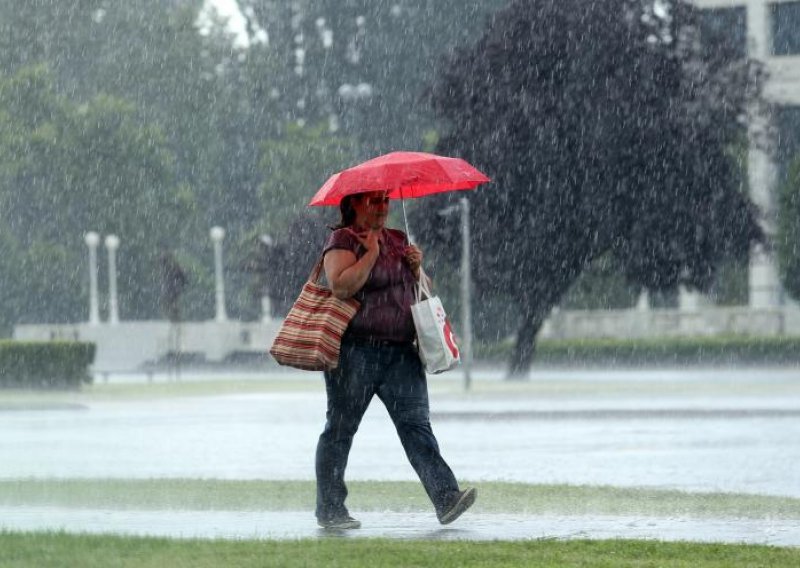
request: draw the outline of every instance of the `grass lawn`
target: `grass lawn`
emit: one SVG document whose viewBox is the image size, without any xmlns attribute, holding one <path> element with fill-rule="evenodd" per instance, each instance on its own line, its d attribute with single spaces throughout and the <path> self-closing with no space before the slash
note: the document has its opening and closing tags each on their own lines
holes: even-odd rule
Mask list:
<svg viewBox="0 0 800 568">
<path fill-rule="evenodd" d="M 37 533 L 0 533 L 0 566 L 7 568 L 126 568 L 130 568 L 309 567 L 376 568 L 390 566 L 452 568 L 488 567 L 637 567 L 729 568 L 734 567 L 795 567 L 800 565 L 800 549 L 745 545 L 702 544 L 618 540 L 600 541 L 451 542 L 427 541 L 397 541 L 382 539 L 328 538 L 288 541 L 203 541 Z"/>
<path fill-rule="evenodd" d="M 0 410 L 43 409 L 57 407 L 87 405 L 100 402 L 133 402 L 192 397 L 203 397 L 236 394 L 253 394 L 295 392 L 305 392 L 319 395 L 324 394 L 324 383 L 320 373 L 299 373 L 291 374 L 267 371 L 246 376 L 236 374 L 216 376 L 201 380 L 173 380 L 161 375 L 152 382 L 105 382 L 101 379 L 91 385 L 85 385 L 79 390 L 44 390 L 0 389 Z M 729 384 L 723 381 L 697 379 L 690 383 L 662 381 L 633 381 L 613 376 L 600 379 L 584 380 L 579 375 L 552 380 L 506 381 L 474 378 L 469 391 L 465 392 L 462 380 L 454 375 L 430 377 L 428 383 L 434 408 L 438 398 L 463 399 L 518 396 L 555 397 L 592 395 L 635 395 L 658 396 L 688 393 L 695 395 L 754 396 L 767 394 L 771 396 L 798 396 L 800 392 L 800 381 L 774 381 L 757 378 L 751 381 L 740 381 Z"/>
<path fill-rule="evenodd" d="M 274 511 L 313 511 L 315 495 L 314 481 L 250 481 L 175 479 L 129 480 L 91 480 L 23 479 L 19 480 L 0 480 L 0 505 L 47 505 L 79 508 Z M 535 485 L 519 483 L 478 482 L 480 496 L 473 510 L 486 513 L 583 514 L 708 517 L 721 518 L 771 518 L 800 519 L 800 498 L 717 493 L 690 493 L 657 489 L 556 485 Z M 367 481 L 349 481 L 348 505 L 352 511 L 429 511 L 431 506 L 419 482 Z"/>
</svg>

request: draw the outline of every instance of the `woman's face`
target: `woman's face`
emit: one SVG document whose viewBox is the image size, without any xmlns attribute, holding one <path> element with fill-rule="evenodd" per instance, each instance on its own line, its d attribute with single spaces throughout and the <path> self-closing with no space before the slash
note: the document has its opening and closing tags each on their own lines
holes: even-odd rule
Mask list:
<svg viewBox="0 0 800 568">
<path fill-rule="evenodd" d="M 353 200 L 353 207 L 356 213 L 356 225 L 367 228 L 374 229 L 380 229 L 384 227 L 388 216 L 389 208 L 389 199 L 386 192 L 380 191 L 375 191 L 362 194 Z"/>
</svg>

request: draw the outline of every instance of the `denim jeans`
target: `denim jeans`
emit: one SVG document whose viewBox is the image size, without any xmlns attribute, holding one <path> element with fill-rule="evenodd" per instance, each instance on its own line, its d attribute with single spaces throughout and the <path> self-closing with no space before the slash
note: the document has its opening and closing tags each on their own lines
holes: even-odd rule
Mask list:
<svg viewBox="0 0 800 568">
<path fill-rule="evenodd" d="M 458 485 L 453 473 L 440 454 L 439 447 L 430 425 L 426 377 L 419 356 L 412 344 L 377 346 L 354 344 L 345 339 L 341 349 L 339 365 L 335 370 L 325 372 L 327 399 L 326 425 L 319 439 L 316 456 L 317 500 L 316 516 L 323 520 L 348 513 L 344 504 L 347 494 L 344 475 L 353 439 L 362 418 L 374 395 L 383 402 L 394 424 L 407 457 L 420 479 L 437 512 L 441 512 L 458 489 Z"/>
</svg>

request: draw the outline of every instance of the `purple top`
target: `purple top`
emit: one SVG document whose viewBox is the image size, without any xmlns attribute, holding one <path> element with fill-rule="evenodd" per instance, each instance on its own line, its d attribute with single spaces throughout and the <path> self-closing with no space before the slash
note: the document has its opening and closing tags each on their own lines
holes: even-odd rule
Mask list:
<svg viewBox="0 0 800 568">
<path fill-rule="evenodd" d="M 412 342 L 416 335 L 410 308 L 415 299 L 414 288 L 416 281 L 412 272 L 404 260 L 404 250 L 408 243 L 407 237 L 402 231 L 391 229 L 384 229 L 380 238 L 380 253 L 363 287 L 353 297 L 361 303 L 361 307 L 350 323 L 346 333 L 351 336 L 401 342 Z M 333 249 L 341 249 L 353 251 L 358 259 L 367 252 L 349 228 L 335 230 L 330 236 L 323 250 L 323 255 Z"/>
</svg>

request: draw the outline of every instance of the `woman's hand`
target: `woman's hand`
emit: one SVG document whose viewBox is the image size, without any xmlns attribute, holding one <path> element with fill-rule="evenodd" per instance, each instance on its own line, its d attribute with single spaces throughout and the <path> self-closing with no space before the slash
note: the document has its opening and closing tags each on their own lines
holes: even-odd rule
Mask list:
<svg viewBox="0 0 800 568">
<path fill-rule="evenodd" d="M 381 229 L 368 229 L 368 230 L 357 232 L 351 230 L 351 232 L 368 253 L 370 252 L 379 253 L 380 249 L 379 238 L 381 233 Z"/>
<path fill-rule="evenodd" d="M 420 274 L 420 269 L 423 257 L 423 253 L 417 246 L 412 244 L 406 247 L 404 251 L 404 259 L 414 275 L 415 279 L 419 280 Z"/>
</svg>

